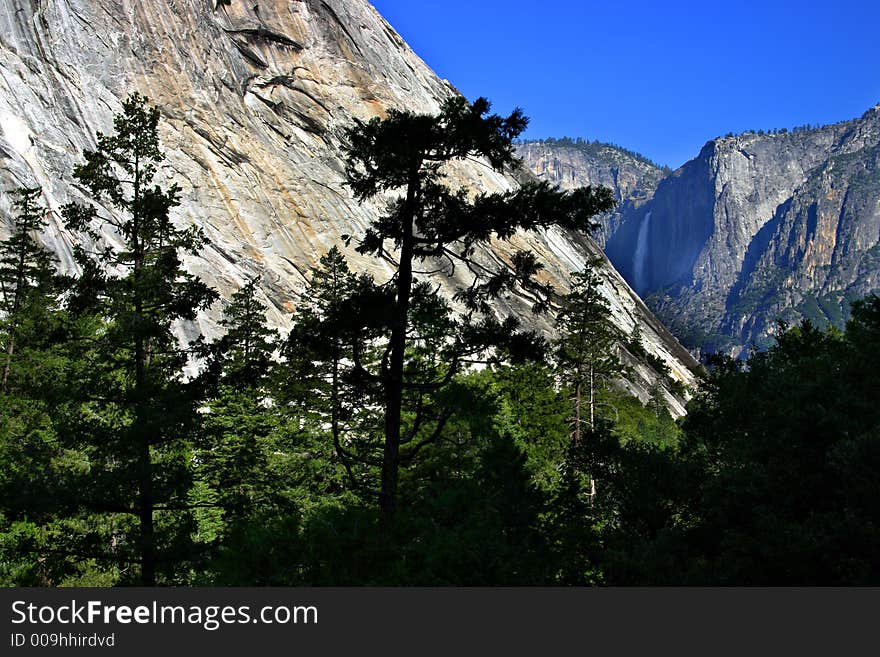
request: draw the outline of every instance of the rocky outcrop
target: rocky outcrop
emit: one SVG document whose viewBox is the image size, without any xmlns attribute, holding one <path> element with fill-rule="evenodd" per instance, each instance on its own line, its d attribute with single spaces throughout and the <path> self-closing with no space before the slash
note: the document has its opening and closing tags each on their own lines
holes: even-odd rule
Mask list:
<svg viewBox="0 0 880 657">
<path fill-rule="evenodd" d="M 517 154 L 539 179 L 546 180 L 566 190 L 589 185 L 597 185 L 611 188 L 617 206 L 612 212 L 600 217 L 601 227 L 596 236 L 599 243 L 603 246 L 619 227 L 622 216 L 627 209 L 639 207 L 652 196 L 659 182 L 668 171 L 639 155 L 609 144 L 567 139 L 539 141 L 527 141 L 517 146 Z"/>
<path fill-rule="evenodd" d="M 859 119 L 821 128 L 761 134 L 749 133 L 709 141 L 698 156 L 659 181 L 650 197 L 639 204 L 623 201 L 605 245 L 606 253 L 622 275 L 686 344 L 698 349 L 742 355 L 753 344 L 769 346 L 779 318 L 791 323 L 807 318 L 821 324 L 843 324 L 851 300 L 877 290 L 878 226 L 880 183 L 876 171 L 877 145 L 880 140 L 880 109 L 874 108 Z"/>
<path fill-rule="evenodd" d="M 728 295 L 727 308 L 720 326 L 721 332 L 739 339 L 739 343 L 766 346 L 768 337 L 775 333 L 777 318 L 789 324 L 807 319 L 819 325 L 833 324 L 840 327 L 847 317 L 850 303 L 870 293 L 880 291 L 880 109 L 875 108 L 861 120 L 851 125 L 842 136 L 829 158 L 811 172 L 806 181 L 782 204 L 752 240 L 737 281 Z"/>
<path fill-rule="evenodd" d="M 344 185 L 343 151 L 345 129 L 355 121 L 382 115 L 392 107 L 432 113 L 456 90 L 437 77 L 365 0 L 265 0 L 219 4 L 209 0 L 66 0 L 59 2 L 0 0 L 0 192 L 22 185 L 41 185 L 52 223 L 43 239 L 56 252 L 63 268 L 72 269 L 72 236 L 64 231 L 58 213 L 64 203 L 83 194 L 70 175 L 85 148 L 93 148 L 95 131 L 108 131 L 124 97 L 133 90 L 145 94 L 162 110 L 161 135 L 168 158 L 162 174 L 183 188 L 176 221 L 201 225 L 209 241 L 203 253 L 186 264 L 226 297 L 256 275 L 273 324 L 285 328 L 315 263 L 344 234 L 360 234 L 380 209 L 380 203 L 358 204 Z M 693 362 L 607 262 L 603 285 L 620 328 L 627 333 L 640 323 L 646 348 L 667 364 L 674 380 L 691 386 Z M 546 276 L 564 290 L 569 273 L 602 252 L 587 236 L 550 231 L 537 236 L 517 236 L 514 246 L 535 251 L 545 266 Z M 491 192 L 508 189 L 530 175 L 524 171 L 502 174 L 477 160 L 449 171 L 452 182 Z M 666 377 L 645 369 L 628 383 L 645 400 L 655 383 L 668 384 Z M 383 278 L 390 273 L 381 262 L 347 250 L 352 266 Z M 498 311 L 530 316 L 528 300 L 511 298 Z M 221 304 L 199 319 L 200 329 L 213 336 Z M 501 244 L 481 256 L 503 264 L 510 256 L 512 246 Z M 666 399 L 676 415 L 683 413 L 682 398 L 669 392 Z M 7 221 L 10 199 L 0 193 L 0 216 Z M 456 282 L 439 280 L 449 294 Z M 536 320 L 537 327 L 548 330 L 547 320 Z"/>
</svg>

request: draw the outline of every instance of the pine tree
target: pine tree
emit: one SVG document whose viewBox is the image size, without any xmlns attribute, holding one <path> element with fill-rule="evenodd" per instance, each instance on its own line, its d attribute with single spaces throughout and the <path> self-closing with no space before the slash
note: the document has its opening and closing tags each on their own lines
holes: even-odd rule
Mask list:
<svg viewBox="0 0 880 657">
<path fill-rule="evenodd" d="M 185 512 L 189 481 L 188 442 L 195 416 L 196 392 L 182 381 L 182 370 L 188 359 L 188 351 L 180 346 L 172 330 L 175 322 L 190 320 L 215 300 L 216 293 L 181 267 L 181 253 L 197 254 L 203 240 L 197 228 L 180 229 L 171 222 L 171 210 L 179 205 L 177 184 L 162 187 L 156 183 L 158 168 L 164 158 L 158 135 L 159 111 L 136 93 L 124 100 L 122 112 L 114 118 L 115 135 L 97 134 L 97 150 L 84 152 L 85 163 L 74 168 L 74 177 L 90 193 L 94 202 L 112 206 L 114 214 L 99 213 L 95 204 L 69 203 L 63 212 L 67 228 L 88 237 L 95 248 L 76 247 L 75 256 L 82 270 L 71 304 L 72 311 L 91 311 L 105 322 L 86 357 L 92 361 L 82 388 L 84 406 L 71 417 L 71 435 L 92 451 L 96 494 L 103 490 L 114 501 L 103 506 L 138 518 L 136 541 L 141 583 L 155 585 L 160 560 L 171 570 L 174 559 L 159 552 L 161 546 L 171 553 L 176 542 L 186 542 L 187 531 L 174 514 Z M 163 536 L 157 538 L 157 513 L 161 516 Z M 113 234 L 122 244 L 118 246 L 104 235 Z M 98 410 L 100 419 L 91 417 Z"/>
<path fill-rule="evenodd" d="M 376 118 L 349 131 L 347 179 L 357 199 L 363 202 L 389 191 L 401 194 L 389 211 L 373 223 L 361 240 L 358 249 L 394 263 L 394 275 L 386 287 L 393 294 L 387 329 L 387 354 L 377 375 L 383 389 L 384 437 L 379 505 L 384 526 L 390 528 L 398 503 L 398 485 L 402 443 L 424 433 L 424 437 L 411 445 L 410 451 L 438 439 L 448 418 L 430 411 L 414 418 L 412 424 L 424 426 L 404 433 L 403 421 L 405 393 L 436 391 L 451 381 L 466 361 L 503 343 L 534 346 L 534 341 L 516 332 L 516 323 L 510 320 L 502 325 L 491 314 L 490 301 L 506 290 L 518 286 L 535 300 L 536 309 L 546 308 L 552 289 L 534 279 L 541 266 L 531 252 L 517 252 L 508 271 L 488 271 L 474 262 L 475 249 L 488 244 L 493 237 L 506 241 L 518 231 L 552 227 L 585 231 L 594 227 L 592 216 L 613 206 L 609 190 L 585 188 L 570 193 L 554 189 L 545 183 L 528 184 L 511 192 L 468 196 L 467 190 L 453 190 L 444 183 L 444 166 L 468 158 L 482 158 L 497 171 L 515 163 L 512 141 L 526 128 L 527 120 L 519 109 L 505 118 L 489 112 L 490 104 L 482 97 L 472 104 L 459 96 L 446 102 L 437 116 L 392 110 L 385 119 Z M 455 328 L 458 338 L 442 352 L 444 361 L 436 379 L 407 377 L 407 353 L 412 344 L 410 338 L 411 305 L 418 286 L 413 264 L 428 259 L 440 260 L 449 272 L 458 263 L 475 274 L 472 285 L 459 291 L 458 299 L 472 311 Z M 397 254 L 391 259 L 384 243 L 390 242 Z M 426 431 L 426 424 L 433 424 L 434 431 Z"/>
<path fill-rule="evenodd" d="M 232 528 L 243 524 L 268 505 L 280 486 L 275 482 L 269 463 L 279 425 L 270 403 L 268 386 L 274 364 L 272 360 L 278 336 L 266 323 L 267 307 L 257 298 L 258 280 L 253 279 L 232 295 L 220 321 L 226 333 L 209 346 L 206 372 L 203 376 L 211 390 L 211 397 L 204 405 L 201 448 L 197 457 L 197 476 L 209 491 L 202 503 L 207 508 L 214 506 L 223 511 L 225 524 Z"/>
<path fill-rule="evenodd" d="M 10 375 L 21 328 L 24 321 L 23 313 L 31 303 L 41 303 L 45 307 L 54 295 L 54 274 L 51 254 L 36 241 L 35 235 L 45 227 L 44 212 L 39 202 L 41 188 L 19 188 L 13 193 L 16 198 L 13 205 L 17 212 L 14 218 L 14 225 L 10 237 L 0 243 L 0 309 L 2 313 L 0 332 L 4 345 L 4 358 L 0 387 L 4 393 L 8 392 Z"/>
<path fill-rule="evenodd" d="M 56 335 L 63 322 L 57 310 L 56 296 L 59 288 L 51 254 L 36 241 L 36 234 L 45 227 L 40 188 L 21 188 L 12 192 L 14 213 L 10 236 L 0 243 L 0 343 L 2 347 L 2 385 L 0 389 L 0 553 L 0 580 L 5 586 L 60 583 L 73 569 L 60 558 L 57 542 L 48 537 L 62 533 L 66 510 L 58 498 L 63 495 L 67 466 L 76 460 L 59 448 L 49 403 L 63 373 L 63 360 L 58 354 Z"/>
<path fill-rule="evenodd" d="M 564 299 L 557 321 L 560 335 L 555 344 L 555 361 L 560 378 L 564 384 L 572 390 L 573 416 L 571 420 L 571 438 L 573 449 L 577 450 L 581 442 L 584 426 L 588 427 L 589 431 L 595 431 L 597 426 L 598 391 L 623 373 L 624 369 L 617 354 L 618 344 L 622 336 L 612 321 L 611 310 L 600 288 L 601 280 L 595 269 L 597 263 L 588 263 L 584 270 L 574 274 L 570 292 Z M 591 491 L 595 496 L 595 481 L 591 478 Z"/>
<path fill-rule="evenodd" d="M 222 364 L 222 377 L 225 383 L 233 387 L 242 387 L 257 386 L 266 379 L 278 338 L 277 332 L 269 328 L 266 323 L 267 308 L 257 297 L 258 279 L 253 279 L 232 295 L 219 323 L 227 332 L 214 345 L 215 358 Z"/>
<path fill-rule="evenodd" d="M 283 349 L 282 375 L 278 379 L 277 397 L 288 412 L 294 412 L 314 433 L 322 433 L 321 427 L 329 427 L 333 447 L 330 461 L 344 469 L 347 486 L 365 496 L 375 496 L 375 485 L 369 482 L 369 472 L 376 464 L 373 454 L 375 448 L 377 387 L 368 371 L 374 366 L 378 357 L 373 343 L 380 334 L 383 308 L 387 307 L 387 295 L 375 287 L 370 276 L 353 274 L 339 248 L 333 247 L 321 259 L 304 294 Z"/>
</svg>

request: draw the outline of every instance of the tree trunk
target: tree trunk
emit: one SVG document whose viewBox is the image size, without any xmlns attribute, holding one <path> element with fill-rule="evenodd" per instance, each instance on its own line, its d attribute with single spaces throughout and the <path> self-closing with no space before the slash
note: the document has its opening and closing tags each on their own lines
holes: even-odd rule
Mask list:
<svg viewBox="0 0 880 657">
<path fill-rule="evenodd" d="M 595 392 L 594 369 L 592 363 L 590 364 L 589 379 L 589 399 L 590 421 L 590 427 L 591 431 L 595 429 Z"/>
<path fill-rule="evenodd" d="M 134 436 L 139 448 L 137 469 L 138 473 L 140 537 L 141 565 L 141 577 L 143 586 L 155 586 L 156 562 L 154 540 L 154 503 L 152 479 L 152 466 L 150 450 L 151 443 L 145 415 L 146 373 L 148 357 L 144 338 L 138 334 L 135 341 L 135 357 L 136 363 Z M 140 318 L 143 311 L 140 301 L 136 300 L 136 314 Z"/>
<path fill-rule="evenodd" d="M 390 356 L 387 370 L 385 374 L 385 436 L 379 505 L 382 528 L 387 532 L 391 531 L 397 506 L 401 432 L 401 415 L 404 384 L 403 375 L 405 356 L 408 313 L 413 280 L 412 263 L 414 252 L 414 216 L 415 201 L 418 187 L 417 172 L 412 173 L 408 187 L 403 223 L 399 265 L 397 275 L 396 298 L 390 343 Z"/>
<path fill-rule="evenodd" d="M 134 432 L 134 439 L 138 445 L 138 475 L 141 567 L 141 578 L 143 586 L 155 586 L 156 564 L 154 541 L 154 504 L 152 478 L 152 466 L 150 450 L 151 441 L 147 430 L 144 406 L 145 402 L 147 357 L 144 337 L 137 335 L 135 347 L 136 373 Z M 139 318 L 142 312 L 141 303 L 136 301 L 136 313 Z"/>
<path fill-rule="evenodd" d="M 6 348 L 5 361 L 2 376 L 2 392 L 5 394 L 8 390 L 8 380 L 11 369 L 11 365 L 14 352 L 15 340 L 15 323 L 10 328 L 10 332 Z"/>
<path fill-rule="evenodd" d="M 592 363 L 590 363 L 589 378 L 589 387 L 590 427 L 591 431 L 595 431 L 595 381 L 594 368 Z M 595 500 L 596 492 L 596 483 L 594 475 L 592 471 L 590 474 L 590 494 L 591 500 Z"/>
<path fill-rule="evenodd" d="M 139 514 L 141 541 L 140 549 L 141 553 L 141 583 L 145 586 L 156 586 L 156 559 L 154 543 L 154 522 L 153 518 L 154 504 L 151 470 L 150 447 L 149 442 L 144 439 L 141 443 L 140 465 L 142 469 L 139 484 Z"/>
<path fill-rule="evenodd" d="M 6 357 L 3 369 L 1 389 L 4 394 L 8 391 L 8 380 L 11 369 L 15 346 L 15 335 L 17 331 L 19 320 L 17 314 L 21 308 L 23 289 L 25 282 L 24 272 L 25 266 L 25 252 L 23 244 L 19 250 L 18 257 L 15 294 L 11 311 L 11 320 L 9 338 L 6 348 Z M 23 212 L 28 213 L 30 208 L 26 204 Z"/>
<path fill-rule="evenodd" d="M 147 384 L 148 348 L 146 340 L 141 333 L 144 311 L 139 279 L 144 265 L 144 245 L 140 235 L 141 222 L 139 213 L 140 193 L 140 177 L 139 158 L 136 154 L 134 169 L 134 185 L 132 207 L 132 244 L 135 291 L 134 301 L 136 321 L 135 350 L 135 398 L 134 437 L 138 445 L 138 474 L 140 539 L 141 581 L 144 586 L 156 586 L 156 562 L 154 528 L 154 503 L 151 454 L 150 450 L 151 442 L 144 411 Z"/>
</svg>

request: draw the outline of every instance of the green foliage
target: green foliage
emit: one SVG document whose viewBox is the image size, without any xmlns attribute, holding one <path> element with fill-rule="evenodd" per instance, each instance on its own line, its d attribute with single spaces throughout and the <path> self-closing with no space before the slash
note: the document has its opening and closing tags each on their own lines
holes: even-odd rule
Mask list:
<svg viewBox="0 0 880 657">
<path fill-rule="evenodd" d="M 564 299 L 556 322 L 562 336 L 555 342 L 554 360 L 560 376 L 566 385 L 577 387 L 588 383 L 591 395 L 595 389 L 607 386 L 614 378 L 623 375 L 624 369 L 617 355 L 617 346 L 622 336 L 612 320 L 610 307 L 600 289 L 601 280 L 596 270 L 597 263 L 589 263 L 584 270 L 573 274 L 571 290 Z"/>
<path fill-rule="evenodd" d="M 29 341 L 40 340 L 34 325 L 42 315 L 51 310 L 58 287 L 51 254 L 36 241 L 35 235 L 46 226 L 39 200 L 41 188 L 19 188 L 12 193 L 15 198 L 13 207 L 16 212 L 12 231 L 9 237 L 0 244 L 0 343 L 3 347 L 2 376 L 0 386 L 5 394 L 14 385 L 16 361 L 22 359 L 22 351 L 27 349 Z"/>
<path fill-rule="evenodd" d="M 770 351 L 753 353 L 747 364 L 730 359 L 714 359 L 710 377 L 691 404 L 681 434 L 650 441 L 648 427 L 635 428 L 640 414 L 628 408 L 616 428 L 601 424 L 581 444 L 581 462 L 591 465 L 600 484 L 593 505 L 584 502 L 584 484 L 569 474 L 550 516 L 557 548 L 571 567 L 559 573 L 560 581 L 629 584 L 875 584 L 880 576 L 877 568 L 880 540 L 876 524 L 880 471 L 877 453 L 879 417 L 876 402 L 880 386 L 876 367 L 880 333 L 880 299 L 873 297 L 855 304 L 845 332 L 818 330 L 808 323 L 782 333 Z M 569 509 L 576 509 L 583 523 L 579 528 L 559 521 Z M 657 429 L 668 421 L 658 417 Z"/>
<path fill-rule="evenodd" d="M 597 263 L 588 263 L 586 268 L 573 276 L 571 291 L 563 300 L 557 322 L 560 335 L 554 345 L 554 361 L 558 375 L 564 387 L 571 391 L 571 412 L 569 418 L 572 454 L 578 453 L 585 427 L 592 433 L 596 428 L 600 392 L 608 388 L 616 378 L 621 377 L 625 370 L 618 357 L 618 344 L 621 338 L 620 332 L 612 321 L 610 308 L 600 289 L 601 280 L 594 268 Z M 571 476 L 590 475 L 591 497 L 595 495 L 596 482 L 594 465 L 586 461 L 588 469 L 581 472 L 573 470 Z M 574 468 L 579 461 L 569 460 L 569 467 Z"/>
<path fill-rule="evenodd" d="M 660 391 L 656 391 L 649 404 L 645 406 L 636 398 L 624 392 L 612 389 L 600 395 L 601 409 L 613 409 L 613 413 L 606 410 L 603 414 L 607 419 L 613 420 L 613 434 L 624 444 L 642 442 L 667 447 L 675 446 L 678 442 L 682 432 L 662 400 Z"/>
<path fill-rule="evenodd" d="M 0 391 L 0 516 L 3 527 L 0 537 L 0 582 L 6 585 L 63 583 L 72 571 L 66 564 L 67 554 L 58 550 L 53 542 L 66 536 L 66 526 L 77 526 L 76 512 L 68 505 L 59 506 L 57 500 L 64 498 L 66 485 L 83 469 L 82 457 L 61 447 L 52 422 L 53 397 L 64 377 L 65 353 L 57 346 L 58 336 L 71 332 L 56 306 L 55 297 L 60 286 L 53 270 L 51 256 L 36 240 L 36 234 L 45 227 L 39 189 L 19 189 L 15 193 L 13 229 L 8 239 L 0 243 L 0 341 L 3 345 L 2 384 Z"/>
<path fill-rule="evenodd" d="M 498 397 L 499 407 L 498 424 L 501 432 L 512 437 L 527 457 L 526 468 L 535 486 L 544 493 L 550 493 L 558 486 L 560 474 L 559 466 L 565 458 L 569 442 L 568 419 L 570 415 L 570 405 L 563 395 L 556 390 L 554 373 L 549 367 L 539 364 L 526 364 L 512 367 L 503 367 L 477 375 L 488 383 Z"/>
<path fill-rule="evenodd" d="M 277 366 L 273 382 L 274 396 L 286 415 L 309 431 L 326 439 L 326 444 L 320 447 L 327 464 L 327 485 L 339 490 L 346 488 L 365 499 L 375 499 L 376 462 L 381 456 L 381 415 L 375 408 L 381 404 L 381 389 L 375 372 L 380 369 L 381 339 L 384 333 L 390 300 L 387 292 L 377 287 L 369 276 L 353 274 L 338 248 L 334 247 L 320 260 L 320 265 L 314 272 L 282 349 L 283 361 Z"/>
<path fill-rule="evenodd" d="M 356 247 L 362 253 L 375 255 L 386 260 L 386 242 L 398 251 L 393 278 L 370 294 L 386 319 L 381 329 L 385 343 L 379 371 L 370 373 L 381 389 L 384 425 L 379 502 L 384 527 L 391 527 L 398 504 L 398 487 L 401 465 L 410 462 L 419 451 L 439 440 L 452 415 L 438 404 L 436 397 L 469 362 L 543 357 L 543 341 L 532 332 L 522 331 L 513 316 L 499 322 L 491 306 L 499 296 L 518 287 L 535 300 L 534 310 L 546 310 L 555 291 L 536 277 L 542 267 L 532 252 L 518 251 L 511 257 L 511 267 L 492 271 L 476 261 L 475 252 L 493 239 L 508 240 L 518 232 L 557 226 L 564 229 L 587 231 L 595 227 L 593 216 L 613 206 L 610 190 L 585 188 L 566 193 L 545 183 L 528 184 L 509 192 L 469 195 L 469 189 L 454 189 L 445 183 L 445 166 L 470 157 L 482 157 L 497 171 L 515 163 L 512 140 L 524 130 L 528 121 L 518 109 L 507 117 L 489 113 L 491 104 L 482 97 L 471 104 L 461 96 L 447 100 L 438 115 L 423 115 L 390 109 L 388 117 L 357 125 L 348 132 L 346 179 L 357 200 L 365 201 L 383 193 L 398 194 L 386 213 L 372 223 Z M 451 272 L 458 264 L 474 274 L 471 284 L 458 290 L 455 297 L 467 311 L 456 316 L 425 282 L 417 280 L 413 264 L 427 259 L 444 261 Z"/>
<path fill-rule="evenodd" d="M 691 406 L 678 459 L 698 474 L 680 511 L 683 519 L 665 527 L 665 539 L 677 541 L 668 558 L 687 559 L 691 565 L 679 577 L 700 583 L 809 584 L 865 584 L 878 582 L 877 557 L 880 540 L 876 527 L 877 507 L 872 497 L 880 485 L 875 452 L 880 419 L 875 402 L 880 384 L 875 369 L 880 323 L 880 301 L 875 297 L 855 305 L 845 333 L 830 329 L 823 332 L 805 323 L 780 335 L 774 348 L 751 356 L 746 366 L 733 360 L 717 360 L 711 376 Z M 637 577 L 648 581 L 657 574 L 644 569 Z M 650 549 L 659 554 L 656 543 Z"/>
<path fill-rule="evenodd" d="M 242 288 L 233 294 L 219 324 L 226 332 L 213 347 L 214 366 L 220 368 L 223 380 L 233 386 L 256 387 L 268 371 L 278 338 L 277 332 L 268 328 L 266 324 L 267 307 L 257 299 L 257 290 L 258 280 L 254 279 L 245 284 Z"/>
<path fill-rule="evenodd" d="M 12 193 L 15 198 L 13 205 L 15 212 L 13 228 L 9 237 L 0 244 L 0 311 L 6 316 L 12 315 L 24 304 L 28 294 L 39 289 L 44 293 L 51 290 L 53 271 L 53 256 L 35 240 L 35 236 L 46 227 L 44 211 L 39 202 L 42 192 L 41 188 L 19 188 Z"/>
<path fill-rule="evenodd" d="M 601 191 L 567 195 L 539 186 L 499 195 L 467 196 L 444 186 L 444 166 L 465 156 L 484 155 L 495 167 L 512 163 L 511 140 L 525 124 L 522 115 L 489 116 L 487 102 L 451 101 L 437 117 L 397 112 L 354 129 L 348 180 L 362 200 L 383 192 L 402 194 L 359 242 L 360 250 L 387 257 L 392 246 L 399 254 L 395 276 L 384 286 L 350 269 L 340 249 L 332 248 L 315 269 L 284 339 L 268 327 L 258 280 L 248 281 L 224 306 L 220 338 L 181 345 L 174 330 L 213 302 L 215 294 L 181 268 L 181 257 L 201 247 L 199 231 L 174 226 L 177 187 L 160 184 L 159 113 L 132 95 L 108 135 L 74 172 L 89 203 L 65 207 L 67 226 L 87 236 L 75 253 L 81 270 L 60 303 L 50 259 L 33 238 L 43 221 L 35 189 L 20 192 L 13 233 L 0 247 L 1 327 L 8 371 L 0 397 L 0 585 L 107 586 L 123 584 L 310 585 L 877 584 L 880 580 L 880 406 L 880 297 L 855 302 L 845 327 L 821 330 L 808 323 L 780 331 L 776 343 L 745 362 L 716 358 L 681 424 L 672 420 L 658 386 L 646 405 L 611 383 L 624 372 L 616 352 L 622 341 L 631 356 L 664 374 L 666 365 L 648 355 L 637 332 L 627 340 L 615 330 L 594 269 L 575 275 L 571 294 L 561 299 L 532 279 L 541 267 L 531 254 L 516 254 L 512 270 L 486 271 L 458 294 L 460 312 L 417 276 L 412 263 L 438 258 L 473 265 L 477 247 L 535 226 L 590 227 L 592 213 L 608 206 Z M 515 287 L 533 294 L 538 306 L 558 304 L 559 335 L 549 365 L 541 338 L 494 314 L 496 297 Z M 838 297 L 816 298 L 817 311 L 836 322 Z M 577 419 L 579 398 L 591 411 Z"/>
<path fill-rule="evenodd" d="M 158 138 L 159 111 L 135 93 L 123 103 L 123 111 L 114 118 L 115 135 L 98 134 L 96 151 L 85 151 L 85 164 L 75 167 L 74 176 L 96 202 L 104 202 L 115 209 L 115 215 L 99 214 L 95 204 L 70 203 L 63 209 L 67 228 L 88 237 L 94 251 L 78 245 L 74 253 L 82 271 L 72 296 L 71 311 L 96 318 L 95 333 L 79 346 L 78 361 L 89 365 L 79 371 L 66 402 L 59 410 L 59 433 L 66 447 L 88 454 L 89 468 L 78 502 L 83 507 L 138 517 L 138 530 L 124 535 L 125 550 L 104 557 L 126 563 L 137 559 L 142 583 L 154 584 L 159 569 L 169 582 L 180 576 L 177 566 L 190 550 L 192 516 L 187 499 L 191 480 L 190 466 L 199 390 L 182 381 L 182 371 L 188 360 L 188 350 L 180 347 L 172 330 L 174 323 L 193 319 L 216 299 L 216 293 L 181 267 L 181 254 L 197 254 L 203 240 L 197 228 L 175 228 L 169 212 L 179 204 L 176 184 L 164 188 L 154 183 L 163 157 Z M 105 239 L 105 230 L 123 239 L 119 247 Z"/>
</svg>

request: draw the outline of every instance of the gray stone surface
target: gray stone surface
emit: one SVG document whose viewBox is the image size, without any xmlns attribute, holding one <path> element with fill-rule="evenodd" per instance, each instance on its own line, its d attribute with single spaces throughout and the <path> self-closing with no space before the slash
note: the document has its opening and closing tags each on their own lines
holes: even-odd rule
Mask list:
<svg viewBox="0 0 880 657">
<path fill-rule="evenodd" d="M 588 185 L 598 185 L 611 188 L 617 205 L 614 210 L 600 218 L 601 227 L 596 236 L 598 243 L 603 246 L 619 227 L 623 215 L 629 208 L 638 208 L 651 197 L 665 173 L 662 168 L 644 159 L 608 144 L 588 143 L 580 146 L 557 142 L 534 141 L 521 144 L 517 147 L 517 153 L 527 167 L 540 179 L 549 181 L 566 190 Z"/>
<path fill-rule="evenodd" d="M 19 185 L 41 185 L 52 224 L 42 239 L 57 253 L 63 268 L 72 269 L 71 236 L 64 231 L 58 214 L 62 204 L 82 196 L 70 173 L 86 148 L 93 148 L 95 131 L 108 131 L 125 95 L 138 90 L 162 109 L 161 136 L 168 158 L 161 174 L 182 186 L 182 202 L 174 219 L 202 226 L 210 243 L 201 255 L 186 264 L 227 297 L 253 276 L 261 276 L 261 292 L 274 326 L 287 327 L 313 265 L 344 234 L 359 235 L 380 209 L 381 202 L 359 205 L 344 186 L 342 149 L 345 129 L 356 119 L 367 120 L 393 107 L 433 113 L 456 90 L 437 77 L 365 0 L 233 0 L 230 6 L 215 6 L 214 0 L 60 0 L 56 1 L 0 0 L 0 232 L 6 231 L 10 201 L 6 192 Z M 692 386 L 691 357 L 654 318 L 610 264 L 604 269 L 605 289 L 620 327 L 628 332 L 641 323 L 647 348 L 668 364 L 676 380 Z M 552 232 L 515 238 L 513 247 L 528 247 L 540 256 L 548 277 L 563 289 L 569 273 L 601 252 L 589 237 Z M 514 175 L 494 172 L 484 162 L 470 161 L 447 172 L 453 183 L 488 191 L 509 189 L 530 174 L 522 170 Z M 372 271 L 380 280 L 390 274 L 382 264 L 346 249 L 352 267 Z M 657 374 L 642 372 L 628 384 L 645 399 Z M 512 311 L 528 317 L 528 301 L 514 297 L 499 304 L 499 313 Z M 200 329 L 214 336 L 222 303 L 199 319 Z M 509 258 L 512 245 L 500 244 L 480 256 L 501 264 Z M 675 414 L 683 413 L 682 400 L 666 395 Z M 456 283 L 441 281 L 449 294 Z"/>
<path fill-rule="evenodd" d="M 880 139 L 880 105 L 858 119 L 816 129 L 775 134 L 750 133 L 711 140 L 695 158 L 659 181 L 649 198 L 636 203 L 623 200 L 604 247 L 614 265 L 667 324 L 689 345 L 741 355 L 753 344 L 769 346 L 778 318 L 793 323 L 805 318 L 821 323 L 843 324 L 850 300 L 877 290 L 880 259 L 880 175 L 876 164 Z M 593 175 L 596 165 L 590 165 L 585 176 Z M 538 175 L 543 171 L 538 161 L 533 168 Z"/>
</svg>

